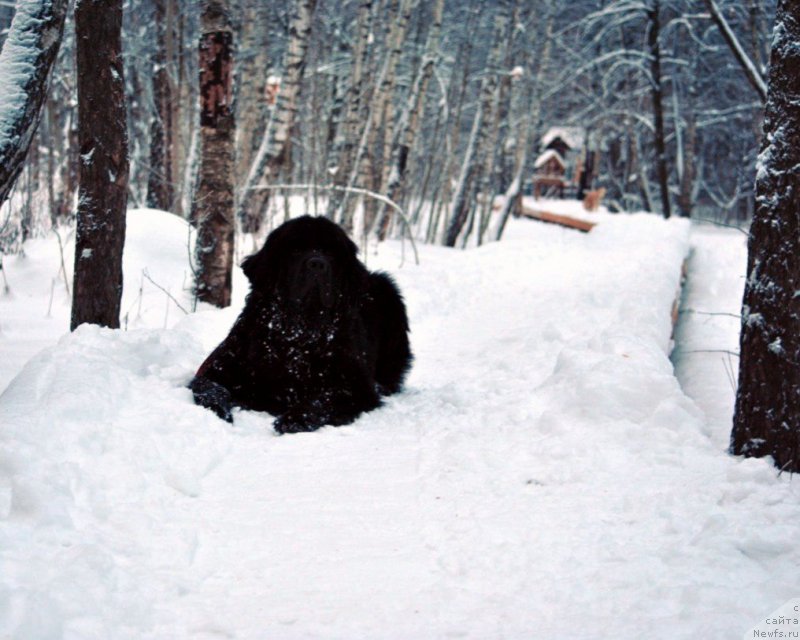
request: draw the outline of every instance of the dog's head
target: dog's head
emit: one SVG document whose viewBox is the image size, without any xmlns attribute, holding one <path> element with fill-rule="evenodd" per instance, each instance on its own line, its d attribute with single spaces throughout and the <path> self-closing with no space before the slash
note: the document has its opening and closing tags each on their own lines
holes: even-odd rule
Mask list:
<svg viewBox="0 0 800 640">
<path fill-rule="evenodd" d="M 318 310 L 329 311 L 351 296 L 362 287 L 366 271 L 357 258 L 357 247 L 337 225 L 325 218 L 305 216 L 288 221 L 270 233 L 261 250 L 245 259 L 242 265 L 243 271 L 250 281 L 253 290 L 265 296 L 277 296 L 299 311 Z"/>
</svg>

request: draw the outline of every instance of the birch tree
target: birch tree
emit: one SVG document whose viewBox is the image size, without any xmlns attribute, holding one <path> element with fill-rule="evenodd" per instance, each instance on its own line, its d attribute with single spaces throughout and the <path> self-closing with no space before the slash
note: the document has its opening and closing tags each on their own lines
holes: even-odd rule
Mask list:
<svg viewBox="0 0 800 640">
<path fill-rule="evenodd" d="M 68 0 L 18 0 L 10 29 L 0 53 L 0 205 L 5 201 L 23 167 L 24 161 L 39 122 L 42 106 L 47 95 L 51 71 L 62 39 Z"/>
<path fill-rule="evenodd" d="M 432 6 L 431 22 L 427 36 L 423 54 L 417 74 L 396 127 L 397 133 L 391 146 L 391 153 L 385 154 L 385 191 L 390 200 L 397 201 L 403 189 L 410 151 L 418 133 L 424 100 L 437 58 L 441 35 L 444 0 L 436 0 Z M 380 240 L 384 239 L 394 211 L 383 204 L 375 226 L 377 235 Z"/>
<path fill-rule="evenodd" d="M 359 139 L 360 125 L 366 112 L 366 105 L 368 101 L 367 88 L 367 65 L 370 49 L 373 0 L 359 0 L 356 22 L 356 35 L 350 62 L 350 80 L 341 117 L 341 122 L 336 127 L 337 132 L 332 155 L 333 162 L 331 167 L 332 181 L 335 186 L 346 187 L 354 165 Z M 326 217 L 342 223 L 342 204 L 347 192 L 336 190 L 329 195 Z"/>
<path fill-rule="evenodd" d="M 294 124 L 306 61 L 306 56 L 316 0 L 295 0 L 292 6 L 292 14 L 290 19 L 288 43 L 284 59 L 283 74 L 276 104 L 270 115 L 266 131 L 250 168 L 242 195 L 239 216 L 245 232 L 254 233 L 259 230 L 270 196 L 270 189 L 256 189 L 258 185 L 273 180 L 279 173 L 288 151 L 289 139 Z"/>
<path fill-rule="evenodd" d="M 471 211 L 477 196 L 477 181 L 480 164 L 478 157 L 478 150 L 483 148 L 489 132 L 488 124 L 494 95 L 498 85 L 498 74 L 502 57 L 504 39 L 509 19 L 509 0 L 501 0 L 496 10 L 492 40 L 493 44 L 487 61 L 486 70 L 481 81 L 479 103 L 474 116 L 466 151 L 462 164 L 453 201 L 444 244 L 450 247 L 454 247 Z"/>
<path fill-rule="evenodd" d="M 199 300 L 221 307 L 230 305 L 234 242 L 234 115 L 232 106 L 233 88 L 233 31 L 228 0 L 203 0 L 201 11 L 201 30 L 199 48 L 199 61 L 201 152 L 199 178 L 193 202 L 194 217 L 197 226 L 196 257 L 196 293 Z"/>
<path fill-rule="evenodd" d="M 168 45 L 167 41 L 172 29 L 172 16 L 167 14 L 171 3 L 167 0 L 153 0 L 153 25 L 156 35 L 156 44 L 153 59 L 152 83 L 153 105 L 150 132 L 150 155 L 147 190 L 147 206 L 163 210 L 169 210 L 173 202 L 172 150 L 174 145 L 171 114 L 172 90 L 167 62 Z"/>
<path fill-rule="evenodd" d="M 800 299 L 800 126 L 800 8 L 794 0 L 779 0 L 770 63 L 768 95 L 764 127 L 764 139 L 756 182 L 757 207 L 749 235 L 747 274 L 743 301 L 739 376 L 731 443 L 731 453 L 753 457 L 772 456 L 775 465 L 782 470 L 800 473 Z"/>
<path fill-rule="evenodd" d="M 368 186 L 366 177 L 370 167 L 369 154 L 376 152 L 377 131 L 382 127 L 391 132 L 392 118 L 389 110 L 393 88 L 395 84 L 395 71 L 401 48 L 401 44 L 406 34 L 411 13 L 418 0 L 397 0 L 393 0 L 394 8 L 390 12 L 389 25 L 386 31 L 386 48 L 380 68 L 371 87 L 362 125 L 349 129 L 349 134 L 357 137 L 358 143 L 352 147 L 353 153 L 351 168 L 348 176 L 336 174 L 336 185 L 345 187 L 343 198 L 336 215 L 336 220 L 348 231 L 352 231 L 355 200 L 349 195 L 361 177 L 362 186 Z M 372 221 L 366 221 L 365 230 L 370 227 Z"/>
<path fill-rule="evenodd" d="M 553 31 L 553 11 L 549 0 L 539 4 L 536 8 L 544 14 L 543 28 L 538 35 L 536 54 L 530 62 L 534 66 L 535 76 L 531 79 L 529 71 L 518 80 L 524 85 L 518 90 L 519 105 L 517 103 L 518 125 L 512 128 L 512 134 L 515 138 L 514 153 L 514 164 L 512 180 L 505 192 L 497 226 L 494 232 L 494 241 L 501 239 L 511 213 L 519 206 L 521 200 L 524 175 L 527 168 L 532 135 L 539 119 L 541 106 L 541 86 L 550 61 Z"/>
<path fill-rule="evenodd" d="M 127 129 L 125 106 L 121 34 L 122 18 L 122 0 L 78 0 L 75 10 L 78 90 L 78 107 L 80 158 L 79 185 L 71 326 L 73 330 L 83 322 L 118 328 L 123 281 L 122 258 L 125 237 L 128 178 Z"/>
</svg>

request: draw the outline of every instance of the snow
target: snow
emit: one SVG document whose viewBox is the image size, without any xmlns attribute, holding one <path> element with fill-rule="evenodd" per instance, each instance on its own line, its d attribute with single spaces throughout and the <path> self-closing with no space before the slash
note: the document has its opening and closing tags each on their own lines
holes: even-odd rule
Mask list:
<svg viewBox="0 0 800 640">
<path fill-rule="evenodd" d="M 695 265 L 731 263 L 729 277 L 742 280 L 741 239 L 722 235 L 691 233 L 687 222 L 642 215 L 591 214 L 598 225 L 589 235 L 527 220 L 510 220 L 504 242 L 464 251 L 420 245 L 421 265 L 400 268 L 400 243 L 383 243 L 368 264 L 394 274 L 408 300 L 416 362 L 405 391 L 352 425 L 291 436 L 275 437 L 268 415 L 239 411 L 232 426 L 193 404 L 185 382 L 233 322 L 246 290 L 241 272 L 235 272 L 235 308 L 186 313 L 141 275 L 146 272 L 189 310 L 186 224 L 167 213 L 129 213 L 125 263 L 127 332 L 84 326 L 31 358 L 0 398 L 0 637 L 23 638 L 567 638 L 737 638 L 798 593 L 798 487 L 763 460 L 728 457 L 720 440 L 724 424 L 682 391 L 668 356 L 672 346 L 670 314 L 684 257 L 693 245 Z M 8 263 L 13 298 L 0 297 L 0 350 L 29 333 L 42 343 L 66 330 L 67 294 L 57 289 L 50 319 L 42 317 L 59 260 L 50 240 L 26 244 L 26 257 Z M 691 293 L 711 311 L 728 294 L 725 274 L 710 270 Z M 4 376 L 20 368 L 18 358 L 0 364 Z M 717 392 L 693 386 L 699 398 Z"/>
<path fill-rule="evenodd" d="M 536 160 L 534 166 L 537 169 L 541 167 L 545 164 L 552 158 L 556 159 L 562 167 L 566 167 L 566 164 L 563 158 L 556 150 L 552 149 L 548 149 L 539 156 Z"/>
<path fill-rule="evenodd" d="M 747 236 L 738 230 L 699 224 L 693 229 L 688 267 L 690 277 L 685 288 L 681 309 L 681 320 L 675 337 L 680 346 L 672 354 L 678 378 L 686 392 L 704 413 L 709 436 L 718 448 L 724 449 L 728 446 L 732 423 L 738 361 L 740 318 L 747 256 Z M 755 313 L 749 319 L 755 321 Z"/>
<path fill-rule="evenodd" d="M 576 126 L 555 126 L 548 129 L 542 137 L 541 141 L 542 147 L 547 147 L 551 142 L 557 138 L 561 138 L 564 142 L 568 144 L 571 149 L 578 149 L 582 147 L 586 133 L 584 128 Z"/>
</svg>

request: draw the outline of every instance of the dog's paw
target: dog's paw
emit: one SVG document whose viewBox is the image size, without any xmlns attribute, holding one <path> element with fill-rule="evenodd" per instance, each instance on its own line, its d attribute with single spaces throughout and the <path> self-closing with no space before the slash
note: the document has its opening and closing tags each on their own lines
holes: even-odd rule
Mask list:
<svg viewBox="0 0 800 640">
<path fill-rule="evenodd" d="M 275 419 L 273 424 L 277 433 L 281 434 L 307 432 L 315 431 L 325 424 L 325 420 L 319 416 L 307 412 L 290 410 Z"/>
<path fill-rule="evenodd" d="M 202 377 L 197 377 L 190 383 L 189 387 L 193 393 L 195 403 L 212 411 L 220 418 L 230 423 L 233 422 L 232 410 L 233 406 L 231 395 L 228 389 L 219 384 Z"/>
</svg>

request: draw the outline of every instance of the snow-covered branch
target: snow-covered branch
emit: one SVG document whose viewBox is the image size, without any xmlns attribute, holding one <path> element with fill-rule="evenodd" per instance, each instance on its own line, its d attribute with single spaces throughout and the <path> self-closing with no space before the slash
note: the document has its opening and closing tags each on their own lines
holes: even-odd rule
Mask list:
<svg viewBox="0 0 800 640">
<path fill-rule="evenodd" d="M 18 0 L 9 33 L 0 53 L 0 204 L 5 200 L 22 168 L 25 157 L 38 124 L 41 107 L 46 96 L 50 72 L 62 38 L 68 0 Z"/>
</svg>

